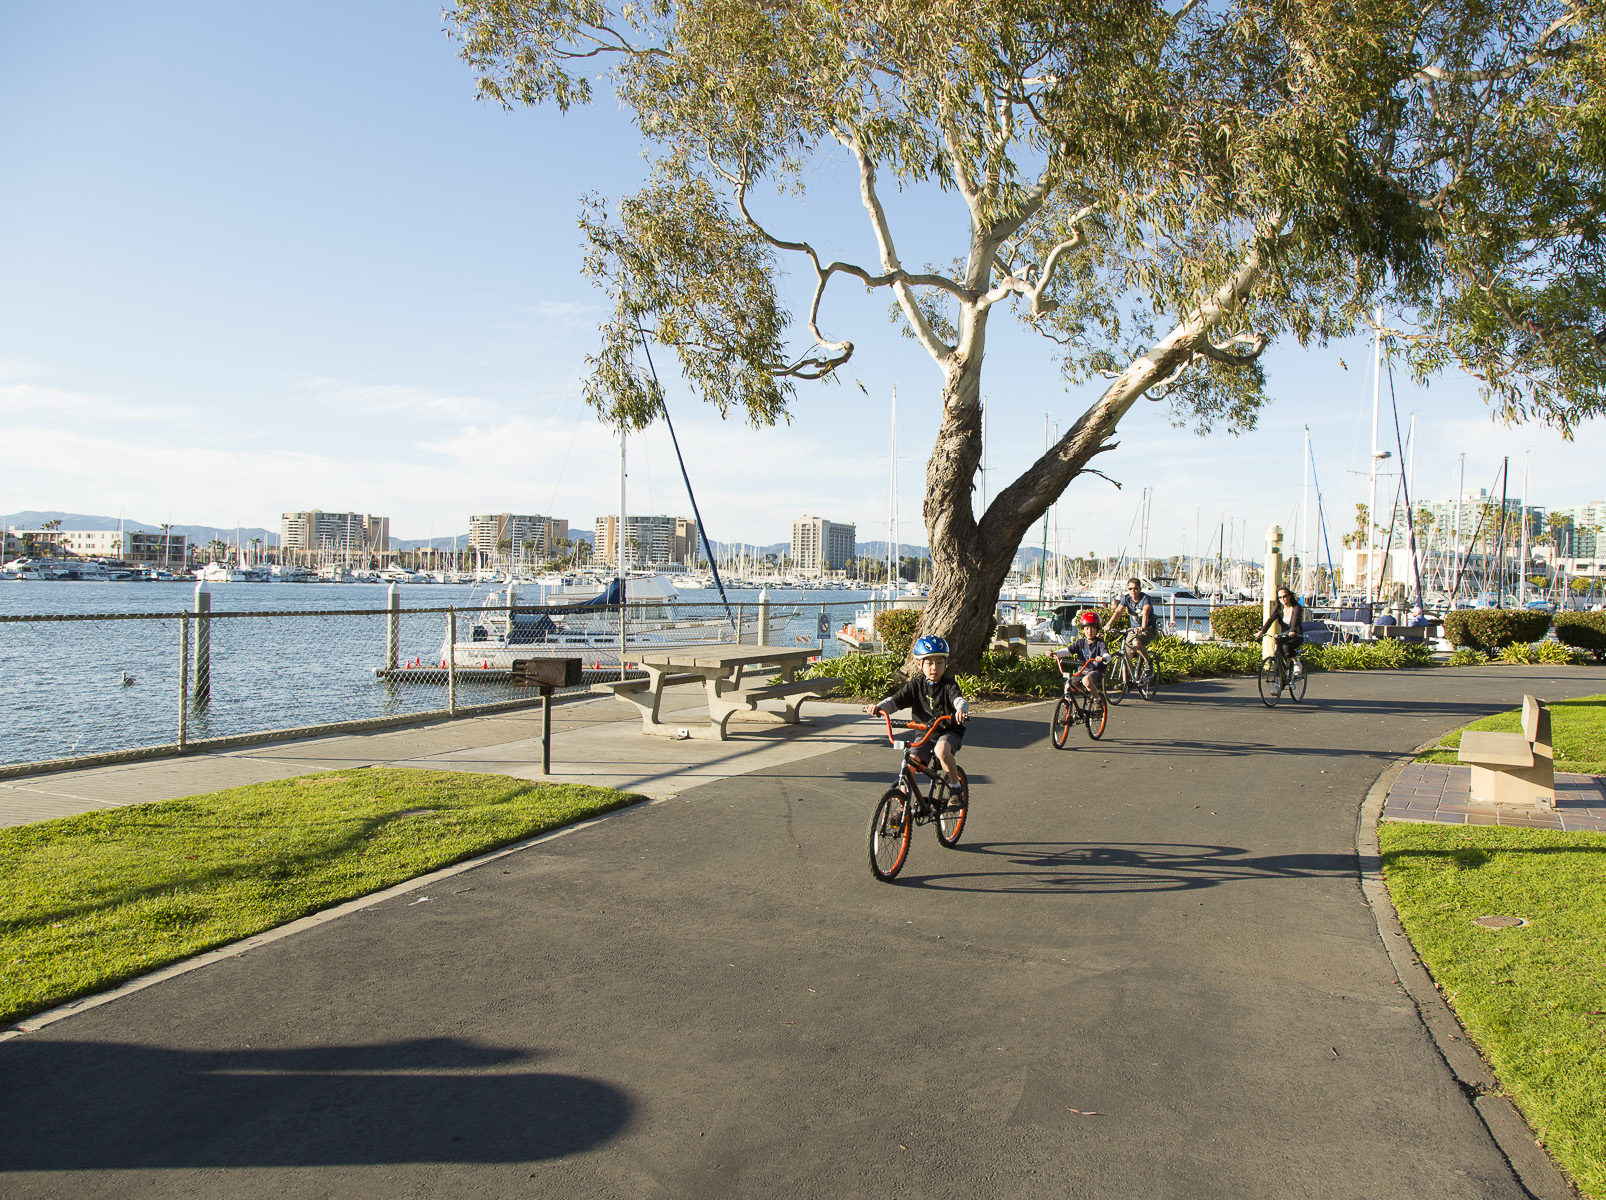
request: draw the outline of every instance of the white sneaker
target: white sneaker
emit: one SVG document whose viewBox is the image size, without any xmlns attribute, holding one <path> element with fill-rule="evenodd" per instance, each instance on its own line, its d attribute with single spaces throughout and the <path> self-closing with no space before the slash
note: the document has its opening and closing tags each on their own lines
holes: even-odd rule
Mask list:
<svg viewBox="0 0 1606 1200">
<path fill-rule="evenodd" d="M 1296 677 L 1302 675 L 1303 671 L 1301 662 L 1295 661 L 1292 666 L 1292 675 Z"/>
</svg>

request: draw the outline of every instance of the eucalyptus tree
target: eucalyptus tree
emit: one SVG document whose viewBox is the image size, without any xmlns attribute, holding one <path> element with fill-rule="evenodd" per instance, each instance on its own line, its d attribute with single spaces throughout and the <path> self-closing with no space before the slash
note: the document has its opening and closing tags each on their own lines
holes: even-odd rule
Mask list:
<svg viewBox="0 0 1606 1200">
<path fill-rule="evenodd" d="M 1267 396 L 1260 355 L 1280 335 L 1311 343 L 1353 332 L 1387 311 L 1391 349 L 1424 375 L 1456 364 L 1479 378 L 1499 416 L 1548 420 L 1566 431 L 1602 405 L 1601 120 L 1594 90 L 1603 63 L 1601 9 L 1572 0 L 1277 1 L 943 0 L 461 0 L 447 13 L 483 96 L 502 104 L 581 104 L 607 84 L 634 117 L 652 166 L 645 186 L 613 205 L 593 196 L 580 217 L 591 246 L 586 267 L 612 299 L 585 390 L 604 419 L 639 428 L 657 417 L 664 397 L 646 359 L 649 339 L 675 351 L 683 377 L 721 411 L 763 426 L 790 419 L 800 383 L 835 376 L 855 356 L 854 329 L 839 327 L 842 290 L 884 293 L 898 323 L 932 358 L 942 411 L 927 465 L 923 517 L 936 571 L 925 624 L 948 633 L 961 668 L 980 654 L 996 594 L 1025 531 L 1079 474 L 1091 473 L 1140 399 L 1164 403 L 1172 421 L 1204 431 L 1251 429 Z M 972 496 L 983 445 L 980 400 L 989 324 L 998 315 L 1033 327 L 1075 390 L 1060 438 L 978 512 Z M 945 260 L 912 262 L 889 188 L 952 204 L 965 217 Z M 796 201 L 846 164 L 875 254 L 863 263 L 836 257 L 838 219 Z M 778 280 L 788 265 L 809 284 L 806 312 L 787 310 Z"/>
</svg>

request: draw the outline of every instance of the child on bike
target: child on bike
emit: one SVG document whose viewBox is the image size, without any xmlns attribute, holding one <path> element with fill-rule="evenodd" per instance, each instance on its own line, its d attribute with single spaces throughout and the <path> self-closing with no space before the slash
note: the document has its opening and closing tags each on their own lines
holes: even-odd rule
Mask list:
<svg viewBox="0 0 1606 1200">
<path fill-rule="evenodd" d="M 920 665 L 920 673 L 878 703 L 864 706 L 867 714 L 893 713 L 908 706 L 914 721 L 928 725 L 942 715 L 953 716 L 955 723 L 946 727 L 935 740 L 935 754 L 942 768 L 950 778 L 956 778 L 956 755 L 962 743 L 965 725 L 969 716 L 968 702 L 948 669 L 949 645 L 944 637 L 927 635 L 920 638 L 914 644 L 913 653 Z M 913 752 L 923 767 L 933 746 L 929 743 Z"/>
<path fill-rule="evenodd" d="M 1062 665 L 1062 670 L 1074 664 L 1074 669 L 1065 671 L 1067 688 L 1078 688 L 1094 693 L 1102 691 L 1103 670 L 1111 655 L 1103 638 L 1098 614 L 1091 610 L 1082 612 L 1080 620 L 1083 635 L 1054 654 Z"/>
</svg>

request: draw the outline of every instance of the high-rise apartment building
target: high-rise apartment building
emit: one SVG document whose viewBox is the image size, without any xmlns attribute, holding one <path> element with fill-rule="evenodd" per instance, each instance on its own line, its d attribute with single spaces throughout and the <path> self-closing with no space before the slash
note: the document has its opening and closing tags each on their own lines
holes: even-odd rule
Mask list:
<svg viewBox="0 0 1606 1200">
<path fill-rule="evenodd" d="M 342 560 L 358 557 L 377 557 L 386 554 L 390 549 L 389 518 L 357 513 L 344 513 L 309 510 L 283 513 L 281 520 L 281 540 L 285 561 L 309 563 L 324 555 L 330 555 Z"/>
<path fill-rule="evenodd" d="M 792 522 L 790 555 L 795 569 L 804 573 L 822 574 L 828 571 L 844 569 L 850 560 L 856 556 L 856 526 L 805 515 Z"/>
<path fill-rule="evenodd" d="M 473 515 L 469 517 L 468 537 L 469 545 L 491 562 L 533 563 L 558 556 L 557 543 L 568 538 L 568 521 L 537 515 L 499 513 Z"/>
<path fill-rule="evenodd" d="M 700 564 L 697 523 L 693 519 L 667 516 L 627 516 L 625 520 L 625 544 L 627 569 L 665 568 L 679 566 L 692 567 Z M 594 561 L 611 565 L 618 562 L 617 516 L 596 517 L 594 529 L 595 546 Z"/>
</svg>

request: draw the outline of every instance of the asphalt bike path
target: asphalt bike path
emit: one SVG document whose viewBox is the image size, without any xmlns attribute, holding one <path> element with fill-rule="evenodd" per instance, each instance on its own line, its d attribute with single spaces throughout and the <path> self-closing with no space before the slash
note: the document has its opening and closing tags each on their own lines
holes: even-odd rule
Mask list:
<svg viewBox="0 0 1606 1200">
<path fill-rule="evenodd" d="M 972 781 L 972 810 L 960 848 L 944 851 L 924 825 L 896 884 L 877 883 L 865 863 L 868 817 L 898 762 L 879 722 L 863 719 L 863 742 L 643 804 L 433 884 L 0 1043 L 0 1196 L 275 1197 L 1232 1197 L 1513 1197 L 1527 1194 L 1440 1057 L 1391 965 L 1357 877 L 1356 820 L 1362 798 L 1397 755 L 1533 691 L 1549 701 L 1606 690 L 1603 670 L 1482 669 L 1315 675 L 1306 704 L 1263 708 L 1251 680 L 1199 681 L 1114 708 L 1102 743 L 1075 728 L 1064 752 L 1047 742 L 1052 702 L 978 716 L 961 757 Z"/>
</svg>

